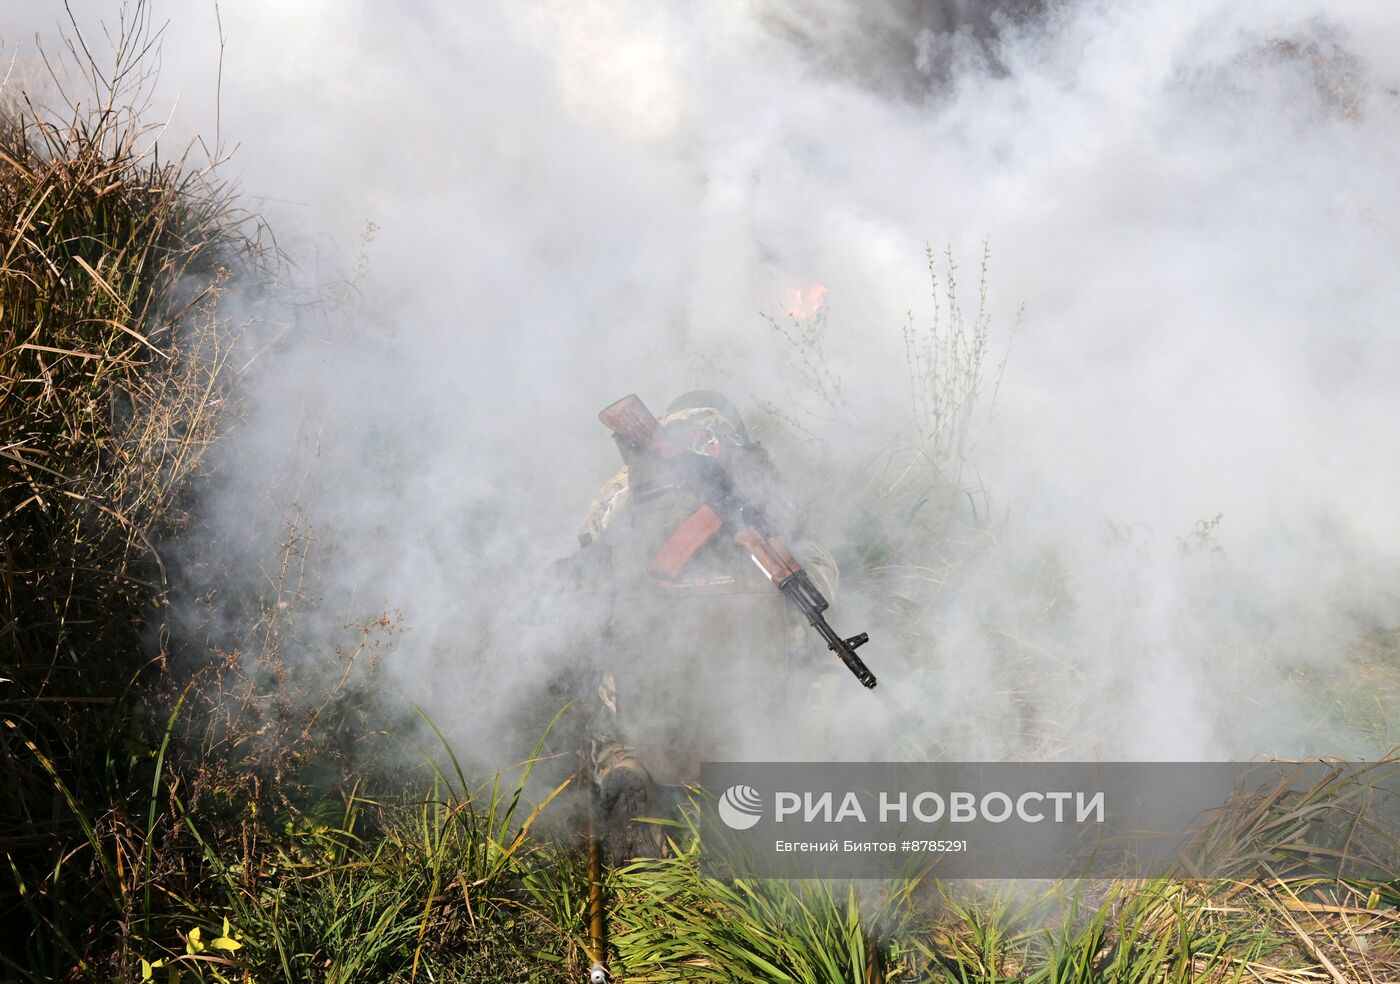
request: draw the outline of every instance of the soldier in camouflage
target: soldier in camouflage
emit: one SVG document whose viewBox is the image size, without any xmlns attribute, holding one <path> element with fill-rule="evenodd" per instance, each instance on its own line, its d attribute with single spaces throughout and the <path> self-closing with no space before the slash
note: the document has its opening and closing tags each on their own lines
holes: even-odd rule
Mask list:
<svg viewBox="0 0 1400 984">
<path fill-rule="evenodd" d="M 635 856 L 656 856 L 662 849 L 661 827 L 636 820 L 666 813 L 663 791 L 695 779 L 702 761 L 820 754 L 815 727 L 834 694 L 839 666 L 815 645 L 802 620 L 743 551 L 727 537 L 713 537 L 690 559 L 679 579 L 661 580 L 649 573 L 649 563 L 664 541 L 701 505 L 660 460 L 624 449 L 625 466 L 595 496 L 583 524 L 575 587 L 601 617 L 585 705 L 594 779 L 613 863 Z M 827 551 L 801 538 L 798 504 L 779 481 L 764 447 L 751 440 L 740 416 L 728 399 L 713 391 L 693 391 L 675 400 L 659 420 L 669 440 L 681 449 L 718 458 L 743 493 L 805 561 L 808 572 L 829 600 L 836 595 L 836 567 Z"/>
</svg>

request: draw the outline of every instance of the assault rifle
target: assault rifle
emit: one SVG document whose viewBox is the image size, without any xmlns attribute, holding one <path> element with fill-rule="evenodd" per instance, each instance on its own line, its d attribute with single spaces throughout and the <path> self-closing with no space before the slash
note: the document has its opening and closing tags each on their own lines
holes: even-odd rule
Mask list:
<svg viewBox="0 0 1400 984">
<path fill-rule="evenodd" d="M 714 457 L 682 450 L 669 441 L 659 423 L 636 394 L 626 396 L 600 412 L 599 417 L 621 443 L 638 452 L 656 456 L 669 465 L 680 482 L 704 503 L 675 531 L 651 562 L 651 572 L 658 577 L 677 579 L 691 556 L 718 531 L 724 528 L 768 578 L 804 616 L 834 652 L 866 688 L 875 688 L 877 679 L 854 651 L 869 640 L 865 632 L 843 639 L 828 625 L 823 613 L 830 606 L 801 565 L 777 537 L 763 514 L 739 493 L 731 476 Z"/>
</svg>

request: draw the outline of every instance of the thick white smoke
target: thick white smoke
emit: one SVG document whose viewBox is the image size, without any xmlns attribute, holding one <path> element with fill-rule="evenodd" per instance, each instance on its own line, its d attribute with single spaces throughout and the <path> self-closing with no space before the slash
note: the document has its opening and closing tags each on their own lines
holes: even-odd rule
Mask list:
<svg viewBox="0 0 1400 984">
<path fill-rule="evenodd" d="M 993 345 L 1004 347 L 1018 306 L 1027 313 L 972 460 L 1004 518 L 995 545 L 927 615 L 924 646 L 886 654 L 857 583 L 837 627 L 870 630 L 869 660 L 887 689 L 867 696 L 852 681 L 843 718 L 853 754 L 899 756 L 913 746 L 953 757 L 1042 754 L 1159 757 L 1381 752 L 1394 735 L 1357 726 L 1348 694 L 1371 691 L 1357 637 L 1397 620 L 1400 358 L 1400 225 L 1393 172 L 1400 157 L 1400 13 L 1390 4 L 1188 2 L 894 5 L 884 13 L 832 0 L 715 3 L 288 4 L 258 1 L 221 5 L 223 58 L 213 5 L 168 6 L 158 106 L 175 105 L 165 143 L 218 132 L 247 198 L 266 215 L 308 279 L 351 267 L 372 221 L 360 327 L 305 329 L 263 381 L 209 517 L 239 539 L 268 535 L 291 502 L 267 500 L 258 479 L 294 459 L 308 476 L 295 501 L 332 546 L 339 604 L 399 607 L 408 627 L 391 659 L 405 692 L 483 749 L 509 727 L 517 689 L 536 686 L 551 668 L 499 638 L 533 573 L 571 548 L 584 505 L 616 460 L 595 411 L 630 390 L 656 405 L 697 384 L 725 389 L 746 409 L 766 400 L 818 411 L 761 311 L 781 317 L 787 291 L 826 286 L 827 355 L 850 397 L 857 432 L 828 435 L 836 453 L 854 462 L 910 438 L 903 323 L 929 316 L 924 244 L 952 244 L 970 298 L 981 241 L 992 243 Z M 54 34 L 52 6 L 28 0 L 6 8 L 6 52 L 30 53 L 32 31 Z M 1191 531 L 1221 513 L 1207 540 Z M 92 35 L 96 3 L 78 15 Z"/>
</svg>

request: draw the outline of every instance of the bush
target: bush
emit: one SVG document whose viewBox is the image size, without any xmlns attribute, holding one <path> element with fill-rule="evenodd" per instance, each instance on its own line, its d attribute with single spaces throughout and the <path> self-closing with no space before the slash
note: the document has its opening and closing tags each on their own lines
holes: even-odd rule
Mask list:
<svg viewBox="0 0 1400 984">
<path fill-rule="evenodd" d="M 159 547 L 186 524 L 189 486 L 226 418 L 237 338 L 220 316 L 220 299 L 238 277 L 257 266 L 258 248 L 211 167 L 193 168 L 183 159 L 162 161 L 130 105 L 139 104 L 138 46 L 122 48 L 113 74 L 90 73 L 95 101 L 59 117 L 34 106 L 27 95 L 4 91 L 0 121 L 0 304 L 0 517 L 0 632 L 3 636 L 0 839 L 22 896 L 4 898 L 5 957 L 13 969 L 36 975 L 63 964 L 82 966 L 88 940 L 117 928 L 125 939 L 137 907 L 149 904 L 144 837 L 124 824 L 134 795 L 150 787 L 170 691 L 161 616 L 170 578 Z M 106 884 L 98 893 L 83 881 L 90 872 Z"/>
</svg>

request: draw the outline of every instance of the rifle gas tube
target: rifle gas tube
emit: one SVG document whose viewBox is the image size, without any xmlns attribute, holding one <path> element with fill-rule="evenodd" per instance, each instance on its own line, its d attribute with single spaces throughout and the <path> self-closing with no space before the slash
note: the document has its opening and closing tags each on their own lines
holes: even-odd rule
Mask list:
<svg viewBox="0 0 1400 984">
<path fill-rule="evenodd" d="M 739 494 L 730 475 L 717 460 L 706 455 L 684 453 L 668 440 L 660 424 L 638 396 L 632 393 L 606 408 L 598 415 L 621 445 L 636 452 L 651 454 L 673 465 L 680 481 L 705 504 L 674 533 L 651 563 L 654 575 L 674 579 L 697 550 L 717 529 L 725 528 L 775 586 L 788 598 L 866 689 L 876 687 L 876 678 L 854 651 L 869 640 L 865 632 L 844 639 L 829 626 L 823 613 L 830 605 L 792 554 L 778 539 L 763 514 Z"/>
</svg>

